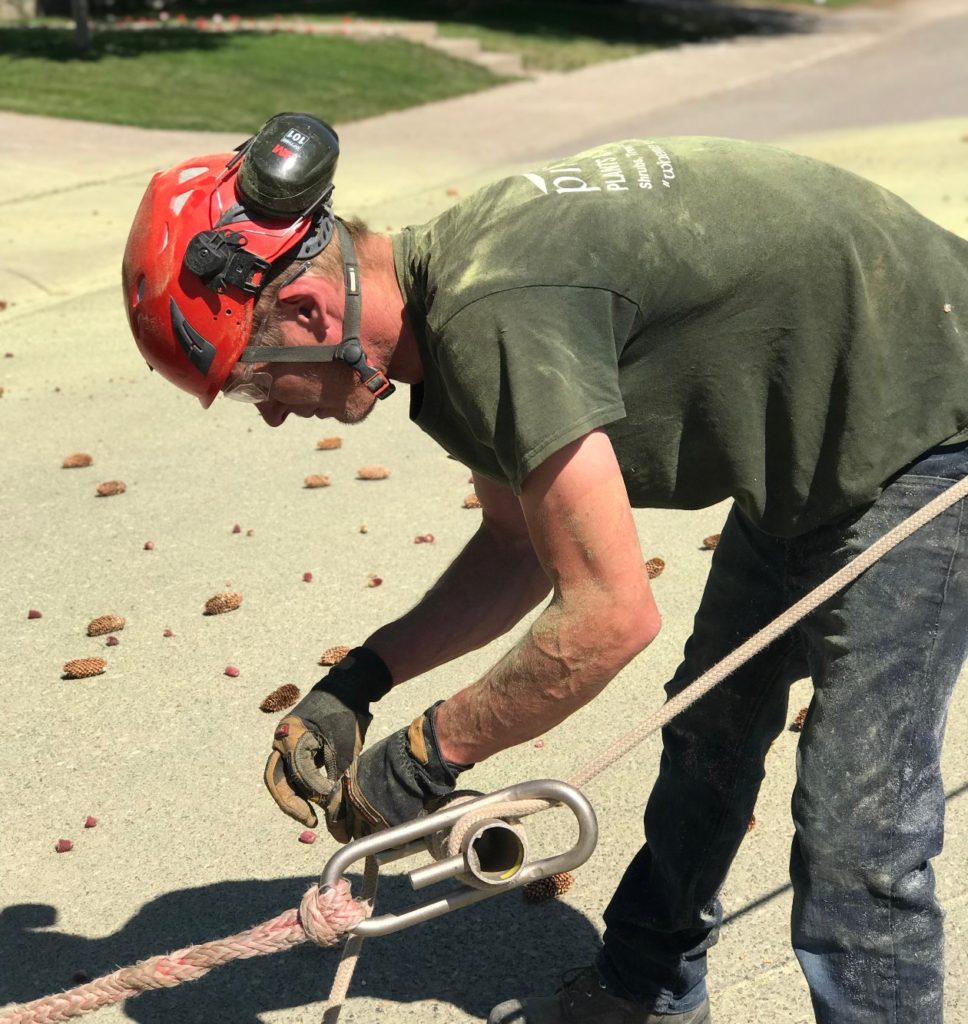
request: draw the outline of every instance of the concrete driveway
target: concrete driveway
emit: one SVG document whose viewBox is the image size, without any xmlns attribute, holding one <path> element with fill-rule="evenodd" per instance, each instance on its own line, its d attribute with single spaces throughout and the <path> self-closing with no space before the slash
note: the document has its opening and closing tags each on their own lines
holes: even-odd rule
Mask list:
<svg viewBox="0 0 968 1024">
<path fill-rule="evenodd" d="M 5 816 L 0 835 L 0 1004 L 25 1001 L 150 955 L 238 931 L 295 904 L 334 848 L 326 835 L 307 847 L 262 791 L 261 770 L 274 718 L 258 711 L 261 697 L 285 681 L 307 689 L 321 672 L 315 660 L 331 644 L 355 642 L 417 599 L 475 529 L 477 513 L 462 508 L 468 473 L 407 424 L 405 393 L 355 429 L 301 422 L 270 432 L 246 409 L 219 402 L 207 413 L 147 373 L 127 335 L 118 294 L 118 264 L 131 215 L 151 172 L 193 153 L 229 149 L 238 137 L 138 130 L 0 114 L 0 302 L 0 435 L 5 443 L 0 498 L 3 552 L 0 754 Z M 424 219 L 503 170 L 612 137 L 700 132 L 781 140 L 879 179 L 954 231 L 968 232 L 968 4 L 963 0 L 915 0 L 907 5 L 824 15 L 816 32 L 680 48 L 339 127 L 344 148 L 337 184 L 338 210 L 363 214 L 378 230 Z M 653 738 L 587 788 L 602 824 L 599 848 L 567 898 L 534 908 L 511 894 L 405 933 L 367 943 L 344 1020 L 472 1022 L 507 995 L 553 987 L 562 968 L 588 961 L 598 939 L 601 908 L 641 837 L 640 814 L 658 759 Z M 796 734 L 787 731 L 774 745 L 756 819 L 723 895 L 729 921 L 711 959 L 716 1024 L 804 1024 L 812 1019 L 807 993 L 787 944 L 789 813 Z M 532 777 L 567 778 L 606 742 L 658 706 L 690 625 L 709 561 L 699 542 L 723 523 L 723 507 L 690 513 L 637 512 L 644 551 L 668 562 L 655 587 L 666 626 L 658 641 L 586 709 L 543 739 L 481 765 L 468 781 L 485 790 Z M 319 1021 L 336 955 L 307 948 L 219 969 L 203 981 L 101 1011 L 99 1019 L 192 1024 Z M 968 693 L 962 685 L 951 710 L 945 766 L 949 809 L 946 851 L 937 861 L 939 889 L 948 907 L 948 1021 L 968 1020 L 965 865 L 968 854 Z M 380 738 L 478 674 L 514 641 L 511 637 L 396 691 L 381 704 L 370 738 Z M 80 682 L 61 680 L 63 662 L 91 654 L 107 658 L 106 674 Z M 107 613 L 128 619 L 115 647 L 84 634 L 88 620 Z M 204 600 L 227 588 L 245 595 L 238 612 L 203 617 Z M 547 814 L 534 835 L 549 847 L 568 838 L 567 824 Z M 391 871 L 383 886 L 387 906 L 406 900 L 405 881 Z M 358 482 L 355 469 L 378 462 L 392 469 L 386 481 Z M 332 474 L 333 487 L 306 491 L 301 480 L 312 471 Z M 96 499 L 97 482 L 123 478 L 126 494 Z M 64 455 L 91 452 L 93 467 L 62 471 Z M 316 438 L 344 434 L 341 450 L 317 452 Z M 810 697 L 802 682 L 792 696 L 790 718 Z M 69 855 L 53 852 L 61 836 L 75 840 Z"/>
</svg>

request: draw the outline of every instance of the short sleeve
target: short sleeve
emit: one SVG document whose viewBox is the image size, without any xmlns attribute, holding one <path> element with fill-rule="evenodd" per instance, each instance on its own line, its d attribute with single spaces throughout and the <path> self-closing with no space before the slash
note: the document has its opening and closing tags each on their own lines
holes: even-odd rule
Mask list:
<svg viewBox="0 0 968 1024">
<path fill-rule="evenodd" d="M 556 451 L 587 432 L 626 416 L 617 374 L 620 354 L 638 311 L 632 302 L 604 289 L 567 286 L 532 286 L 493 293 L 470 303 L 438 328 L 437 362 L 441 385 L 452 408 L 459 410 L 463 428 L 471 432 L 476 443 L 491 449 L 504 477 L 517 493 L 530 472 Z"/>
</svg>

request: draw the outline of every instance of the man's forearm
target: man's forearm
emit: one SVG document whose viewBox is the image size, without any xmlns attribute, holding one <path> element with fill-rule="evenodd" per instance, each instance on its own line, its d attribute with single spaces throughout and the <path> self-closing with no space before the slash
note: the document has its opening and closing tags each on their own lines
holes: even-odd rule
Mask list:
<svg viewBox="0 0 968 1024">
<path fill-rule="evenodd" d="M 621 622 L 603 615 L 585 617 L 564 611 L 556 602 L 551 603 L 519 643 L 477 682 L 452 696 L 438 710 L 437 725 L 443 757 L 457 764 L 471 764 L 548 731 L 593 698 L 659 631 L 659 619 L 654 607 L 637 622 L 634 618 Z"/>
<path fill-rule="evenodd" d="M 549 593 L 551 585 L 532 549 L 524 543 L 512 544 L 499 542 L 486 528 L 482 527 L 417 605 L 400 618 L 378 629 L 365 641 L 365 645 L 377 652 L 390 669 L 395 684 L 412 678 L 485 645 L 511 628 Z"/>
</svg>

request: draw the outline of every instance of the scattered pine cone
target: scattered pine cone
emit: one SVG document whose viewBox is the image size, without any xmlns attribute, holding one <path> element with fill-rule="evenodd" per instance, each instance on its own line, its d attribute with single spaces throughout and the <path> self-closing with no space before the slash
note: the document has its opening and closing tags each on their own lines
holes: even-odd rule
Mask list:
<svg viewBox="0 0 968 1024">
<path fill-rule="evenodd" d="M 101 483 L 97 485 L 96 492 L 97 496 L 111 496 L 124 493 L 126 490 L 126 486 L 124 482 L 119 480 L 114 480 Z"/>
<path fill-rule="evenodd" d="M 789 727 L 789 731 L 794 732 L 801 732 L 803 728 L 808 711 L 808 707 L 802 707 Z"/>
<path fill-rule="evenodd" d="M 221 614 L 239 608 L 242 602 L 242 595 L 237 592 L 226 592 L 215 595 L 206 601 L 205 605 L 204 614 L 209 615 Z"/>
<path fill-rule="evenodd" d="M 342 444 L 342 437 L 326 437 L 318 440 L 316 446 L 317 450 L 332 450 L 341 448 Z"/>
<path fill-rule="evenodd" d="M 326 487 L 331 486 L 331 478 L 325 474 L 309 474 L 304 479 L 304 487 L 310 489 Z"/>
<path fill-rule="evenodd" d="M 325 666 L 331 666 L 337 664 L 348 654 L 351 649 L 349 645 L 335 645 L 324 651 L 319 660 L 319 664 Z"/>
<path fill-rule="evenodd" d="M 364 480 L 379 480 L 386 479 L 390 474 L 389 469 L 381 466 L 366 466 L 357 470 L 357 479 Z"/>
<path fill-rule="evenodd" d="M 705 550 L 712 550 L 716 548 L 719 542 L 721 534 L 716 533 L 703 539 L 701 547 Z"/>
<path fill-rule="evenodd" d="M 753 831 L 757 823 L 755 814 L 753 814 L 748 822 L 746 831 L 749 833 Z"/>
<path fill-rule="evenodd" d="M 92 455 L 85 453 L 74 453 L 65 457 L 62 463 L 62 468 L 77 468 L 90 466 L 93 462 Z"/>
<path fill-rule="evenodd" d="M 87 627 L 87 636 L 97 636 L 115 632 L 123 629 L 126 621 L 123 617 L 115 615 L 99 616 L 92 620 Z"/>
<path fill-rule="evenodd" d="M 64 674 L 66 678 L 75 679 L 91 677 L 101 674 L 105 671 L 107 663 L 104 659 L 96 657 L 71 660 L 64 665 Z"/>
<path fill-rule="evenodd" d="M 665 561 L 660 557 L 652 557 L 645 564 L 646 571 L 649 579 L 653 579 L 661 575 L 665 567 Z"/>
<path fill-rule="evenodd" d="M 566 893 L 574 883 L 574 877 L 572 873 L 567 871 L 557 873 L 550 876 L 527 883 L 523 888 L 523 894 L 526 901 L 530 903 L 541 903 Z"/>
<path fill-rule="evenodd" d="M 292 684 L 283 684 L 266 696 L 259 705 L 260 710 L 267 713 L 277 712 L 293 706 L 300 697 L 300 691 L 298 687 Z"/>
<path fill-rule="evenodd" d="M 476 493 L 473 493 L 464 498 L 462 507 L 466 509 L 481 509 L 481 503 Z"/>
</svg>

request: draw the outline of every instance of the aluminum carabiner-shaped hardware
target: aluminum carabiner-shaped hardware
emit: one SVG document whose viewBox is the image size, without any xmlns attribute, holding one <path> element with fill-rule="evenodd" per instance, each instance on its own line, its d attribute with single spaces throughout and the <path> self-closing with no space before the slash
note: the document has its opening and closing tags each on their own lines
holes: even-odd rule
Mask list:
<svg viewBox="0 0 968 1024">
<path fill-rule="evenodd" d="M 432 836 L 449 831 L 461 818 L 507 802 L 547 799 L 551 806 L 565 806 L 573 812 L 578 825 L 578 838 L 566 852 L 529 862 L 527 858 L 527 845 L 522 824 L 509 817 L 481 818 L 463 839 L 461 853 L 408 872 L 413 889 L 421 889 L 454 877 L 461 885 L 400 911 L 389 912 L 362 921 L 350 931 L 360 937 L 386 935 L 429 920 L 538 879 L 578 867 L 591 856 L 597 841 L 597 820 L 592 806 L 580 791 L 558 780 L 533 780 L 447 806 L 438 811 L 399 826 L 348 843 L 327 862 L 320 877 L 320 887 L 335 885 L 353 863 L 375 856 L 378 865 L 426 852 Z"/>
</svg>

